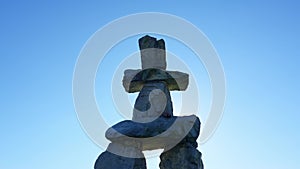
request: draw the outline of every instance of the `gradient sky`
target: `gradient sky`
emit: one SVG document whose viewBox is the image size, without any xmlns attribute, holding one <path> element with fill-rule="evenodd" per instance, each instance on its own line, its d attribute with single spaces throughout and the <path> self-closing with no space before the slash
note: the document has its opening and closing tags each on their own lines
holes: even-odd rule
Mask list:
<svg viewBox="0 0 300 169">
<path fill-rule="evenodd" d="M 300 55 L 300 3 L 295 0 L 282 0 L 266 1 L 262 0 L 242 1 L 234 0 L 220 1 L 212 0 L 208 1 L 196 0 L 187 1 L 161 0 L 146 1 L 140 0 L 83 1 L 74 0 L 70 1 L 0 1 L 1 32 L 0 94 L 0 130 L 1 134 L 0 145 L 0 169 L 20 168 L 25 169 L 85 169 L 92 168 L 97 157 L 103 150 L 91 141 L 82 129 L 79 122 L 74 108 L 72 94 L 72 84 L 73 72 L 80 50 L 91 35 L 100 28 L 113 20 L 126 15 L 141 12 L 160 12 L 173 14 L 188 20 L 205 33 L 217 50 L 224 67 L 226 78 L 227 97 L 223 118 L 214 136 L 205 145 L 200 145 L 199 149 L 203 154 L 205 169 L 279 169 L 283 168 L 294 169 L 300 168 L 299 160 L 300 154 L 300 136 L 299 132 L 300 124 L 300 77 L 299 73 Z M 168 49 L 173 52 L 180 54 L 180 44 L 167 41 Z M 158 159 L 153 158 L 148 165 L 150 169 L 158 169 Z M 137 50 L 136 37 L 127 42 L 133 51 Z M 121 61 L 112 59 L 111 65 L 117 64 Z M 97 98 L 101 97 L 101 90 L 96 89 L 97 93 Z M 111 112 L 106 112 L 108 117 L 115 109 L 111 107 Z M 118 56 L 122 58 L 123 52 L 119 51 Z M 192 65 L 190 70 L 196 69 Z M 107 83 L 102 85 L 111 85 Z"/>
</svg>

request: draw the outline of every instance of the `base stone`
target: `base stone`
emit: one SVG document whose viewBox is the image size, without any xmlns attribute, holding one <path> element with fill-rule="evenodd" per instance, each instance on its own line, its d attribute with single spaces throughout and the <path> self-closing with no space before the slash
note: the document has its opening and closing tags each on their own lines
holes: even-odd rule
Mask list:
<svg viewBox="0 0 300 169">
<path fill-rule="evenodd" d="M 94 169 L 146 169 L 146 160 L 143 154 L 140 150 L 135 149 L 134 147 L 126 146 L 123 145 L 118 143 L 112 143 L 108 146 L 107 151 L 106 151 L 101 154 L 98 158 L 95 163 Z M 113 153 L 111 153 L 115 151 L 126 151 L 130 153 L 139 153 L 138 157 L 139 156 L 143 158 L 131 158 L 123 156 L 120 156 Z"/>
<path fill-rule="evenodd" d="M 173 148 L 168 151 L 164 152 L 160 155 L 161 162 L 160 163 L 160 169 L 204 169 L 201 157 L 202 156 L 201 152 L 198 151 L 194 144 L 190 143 L 180 143 Z"/>
</svg>

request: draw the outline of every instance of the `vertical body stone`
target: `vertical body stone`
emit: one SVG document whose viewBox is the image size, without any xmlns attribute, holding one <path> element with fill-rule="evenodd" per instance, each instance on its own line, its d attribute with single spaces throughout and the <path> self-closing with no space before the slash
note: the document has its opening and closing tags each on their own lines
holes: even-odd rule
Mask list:
<svg viewBox="0 0 300 169">
<path fill-rule="evenodd" d="M 173 116 L 173 110 L 171 98 L 170 93 L 167 86 L 165 82 L 157 82 L 155 81 L 151 82 L 145 83 L 137 98 L 134 107 L 133 116 L 133 120 L 139 122 L 148 122 L 152 121 L 160 116 L 169 117 Z"/>
</svg>

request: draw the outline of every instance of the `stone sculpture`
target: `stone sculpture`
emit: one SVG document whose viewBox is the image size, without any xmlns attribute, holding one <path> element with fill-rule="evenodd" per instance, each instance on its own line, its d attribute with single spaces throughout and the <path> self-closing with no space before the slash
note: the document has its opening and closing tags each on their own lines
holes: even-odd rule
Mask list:
<svg viewBox="0 0 300 169">
<path fill-rule="evenodd" d="M 200 130 L 200 119 L 194 115 L 190 116 L 177 117 L 173 115 L 173 109 L 170 91 L 175 90 L 182 91 L 187 89 L 189 76 L 188 74 L 176 71 L 167 71 L 165 44 L 164 40 L 158 40 L 147 35 L 139 39 L 139 46 L 141 53 L 142 69 L 138 70 L 127 70 L 124 72 L 123 85 L 126 91 L 130 93 L 136 92 L 140 92 L 136 100 L 134 107 L 132 120 L 126 120 L 116 124 L 106 131 L 106 138 L 111 141 L 106 151 L 99 156 L 94 167 L 96 169 L 146 169 L 146 161 L 143 152 L 145 150 L 164 149 L 164 151 L 160 156 L 161 161 L 160 166 L 161 169 L 203 169 L 203 164 L 201 158 L 201 154 L 197 149 L 197 140 Z"/>
</svg>

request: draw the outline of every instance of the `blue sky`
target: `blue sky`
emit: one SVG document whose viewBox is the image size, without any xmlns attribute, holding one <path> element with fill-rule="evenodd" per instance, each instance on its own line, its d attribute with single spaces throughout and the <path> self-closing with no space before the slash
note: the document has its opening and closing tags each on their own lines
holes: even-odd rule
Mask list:
<svg viewBox="0 0 300 169">
<path fill-rule="evenodd" d="M 1 91 L 0 122 L 1 139 L 0 144 L 1 156 L 0 168 L 17 168 L 32 169 L 36 168 L 63 169 L 70 168 L 75 169 L 92 168 L 97 157 L 103 150 L 98 147 L 89 139 L 80 126 L 73 104 L 72 91 L 72 80 L 74 67 L 81 48 L 92 34 L 109 22 L 123 16 L 139 12 L 161 12 L 173 14 L 188 20 L 205 33 L 217 50 L 224 67 L 226 78 L 227 98 L 223 118 L 214 136 L 205 144 L 200 146 L 199 150 L 203 153 L 204 167 L 210 169 L 255 168 L 259 169 L 300 168 L 298 161 L 300 154 L 299 144 L 300 140 L 299 130 L 300 118 L 299 98 L 300 84 L 299 68 L 300 60 L 300 23 L 299 2 L 290 0 L 260 1 L 239 1 L 235 0 L 221 1 L 205 1 L 199 0 L 183 1 L 159 0 L 148 1 L 134 0 L 120 1 L 113 0 L 104 2 L 98 1 L 85 2 L 81 1 L 1 1 L 0 9 L 1 27 L 0 74 L 1 80 L 0 87 Z M 180 53 L 180 47 L 170 45 L 181 45 L 170 41 L 168 50 Z M 153 159 L 149 164 L 153 169 L 157 168 L 157 159 Z M 137 50 L 137 44 L 132 44 L 130 50 Z M 102 91 L 96 89 L 98 99 Z M 111 65 L 118 64 L 120 60 L 115 60 Z M 133 38 L 127 42 L 136 42 Z M 109 82 L 102 85 L 109 86 Z M 196 69 L 191 65 L 191 70 Z M 121 50 L 118 56 L 122 56 Z"/>
</svg>

